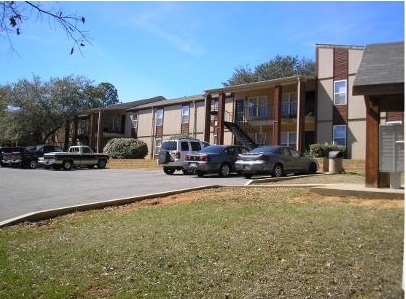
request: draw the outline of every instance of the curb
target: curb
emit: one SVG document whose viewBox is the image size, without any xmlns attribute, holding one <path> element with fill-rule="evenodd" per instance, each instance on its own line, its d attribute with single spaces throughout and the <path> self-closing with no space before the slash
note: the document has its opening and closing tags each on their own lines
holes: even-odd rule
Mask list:
<svg viewBox="0 0 406 299">
<path fill-rule="evenodd" d="M 71 213 L 82 211 L 93 210 L 114 206 L 124 205 L 129 204 L 147 199 L 163 197 L 172 195 L 205 189 L 210 189 L 222 187 L 219 185 L 208 185 L 193 188 L 189 188 L 176 190 L 157 193 L 125 198 L 102 201 L 59 208 L 39 211 L 32 212 L 16 217 L 5 220 L 0 222 L 0 228 L 16 224 L 27 221 L 32 222 L 50 219 L 53 218 Z"/>
</svg>

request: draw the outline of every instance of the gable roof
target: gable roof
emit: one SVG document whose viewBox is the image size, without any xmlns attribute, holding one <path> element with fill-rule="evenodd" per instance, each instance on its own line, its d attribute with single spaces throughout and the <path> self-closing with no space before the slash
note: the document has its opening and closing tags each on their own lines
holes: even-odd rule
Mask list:
<svg viewBox="0 0 406 299">
<path fill-rule="evenodd" d="M 146 104 L 161 101 L 166 101 L 166 98 L 162 96 L 157 96 L 155 97 L 146 99 L 138 100 L 130 102 L 115 104 L 104 108 L 103 110 L 124 110 Z"/>
<path fill-rule="evenodd" d="M 375 44 L 366 45 L 357 74 L 354 81 L 353 91 L 354 95 L 368 95 L 380 93 L 385 93 L 389 94 L 403 90 L 404 82 L 404 42 L 395 42 L 391 43 Z"/>
<path fill-rule="evenodd" d="M 179 98 L 165 100 L 153 102 L 154 103 L 147 103 L 143 105 L 138 105 L 138 106 L 127 109 L 127 111 L 131 111 L 148 108 L 159 107 L 175 105 L 186 103 L 188 103 L 198 101 L 202 101 L 206 98 L 202 95 L 195 95 L 191 96 L 187 96 Z"/>
<path fill-rule="evenodd" d="M 162 96 L 156 96 L 156 97 L 145 99 L 128 102 L 115 104 L 111 105 L 107 107 L 100 107 L 94 108 L 81 112 L 81 116 L 84 116 L 91 113 L 98 112 L 99 110 L 104 111 L 116 111 L 121 110 L 125 111 L 130 108 L 132 108 L 149 103 L 152 103 L 160 101 L 166 101 L 166 98 Z"/>
</svg>

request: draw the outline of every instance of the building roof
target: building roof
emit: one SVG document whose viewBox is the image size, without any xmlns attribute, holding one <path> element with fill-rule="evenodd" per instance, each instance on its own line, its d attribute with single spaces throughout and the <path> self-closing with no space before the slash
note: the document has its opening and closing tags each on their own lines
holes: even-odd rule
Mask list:
<svg viewBox="0 0 406 299">
<path fill-rule="evenodd" d="M 250 90 L 267 88 L 279 85 L 286 85 L 298 82 L 298 80 L 314 80 L 317 78 L 314 76 L 292 76 L 290 77 L 280 78 L 269 80 L 256 82 L 237 85 L 231 86 L 227 86 L 219 88 L 211 89 L 204 91 L 208 94 L 235 92 Z"/>
<path fill-rule="evenodd" d="M 165 100 L 157 101 L 152 103 L 148 103 L 143 105 L 138 105 L 137 107 L 133 107 L 126 110 L 128 111 L 133 111 L 147 108 L 151 108 L 167 106 L 176 105 L 180 104 L 193 102 L 198 101 L 202 101 L 206 98 L 202 95 L 195 95 L 191 96 L 187 96 L 179 98 Z"/>
<path fill-rule="evenodd" d="M 166 101 L 166 98 L 162 96 L 156 96 L 156 97 L 145 99 L 133 101 L 131 102 L 121 103 L 109 106 L 104 108 L 104 110 L 126 110 L 131 108 L 140 106 L 146 104 L 153 103 L 161 101 Z"/>
<path fill-rule="evenodd" d="M 81 112 L 81 115 L 86 115 L 92 113 L 100 111 L 98 110 L 105 111 L 126 110 L 130 108 L 138 107 L 138 106 L 161 101 L 166 101 L 166 98 L 162 96 L 156 96 L 156 97 L 145 99 L 128 102 L 116 104 L 111 105 L 107 107 L 100 107 L 94 108 Z"/>
<path fill-rule="evenodd" d="M 357 74 L 354 81 L 353 93 L 356 95 L 370 95 L 380 93 L 380 94 L 385 93 L 390 94 L 395 92 L 399 92 L 398 88 L 403 90 L 404 82 L 404 42 L 392 42 L 394 43 L 372 44 L 366 46 L 363 55 Z"/>
</svg>

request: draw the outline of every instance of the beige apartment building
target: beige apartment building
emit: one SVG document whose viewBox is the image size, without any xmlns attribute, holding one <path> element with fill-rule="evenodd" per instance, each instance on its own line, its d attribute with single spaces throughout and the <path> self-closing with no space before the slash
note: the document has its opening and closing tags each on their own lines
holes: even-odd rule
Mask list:
<svg viewBox="0 0 406 299">
<path fill-rule="evenodd" d="M 175 134 L 186 134 L 213 144 L 242 144 L 251 147 L 262 144 L 273 145 L 280 144 L 294 147 L 301 151 L 306 150 L 311 143 L 332 143 L 346 146 L 346 158 L 357 159 L 365 159 L 366 137 L 366 105 L 363 95 L 353 95 L 353 86 L 364 52 L 364 46 L 350 46 L 318 44 L 316 48 L 316 68 L 317 72 L 315 76 L 297 76 L 239 85 L 208 89 L 203 94 L 168 100 L 162 97 L 132 102 L 132 106 L 126 105 L 120 109 L 110 109 L 117 116 L 97 122 L 101 116 L 100 111 L 89 112 L 88 119 L 92 120 L 92 129 L 88 128 L 89 140 L 95 140 L 94 135 L 98 136 L 97 150 L 101 150 L 108 139 L 99 131 L 95 131 L 97 123 L 103 123 L 105 128 L 111 127 L 110 120 L 121 120 L 120 126 L 121 130 L 113 137 L 135 137 L 147 143 L 149 152 L 147 158 L 154 159 L 162 142 Z M 380 112 L 381 123 L 391 120 L 403 120 L 403 111 L 394 113 L 390 112 Z"/>
</svg>

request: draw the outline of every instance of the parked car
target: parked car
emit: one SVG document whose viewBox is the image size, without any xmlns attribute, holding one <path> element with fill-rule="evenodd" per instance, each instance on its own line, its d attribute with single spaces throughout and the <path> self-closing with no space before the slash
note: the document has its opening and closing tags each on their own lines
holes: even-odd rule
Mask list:
<svg viewBox="0 0 406 299">
<path fill-rule="evenodd" d="M 222 176 L 226 177 L 230 175 L 230 173 L 235 172 L 235 163 L 239 154 L 241 154 L 249 152 L 249 149 L 241 146 L 235 145 L 212 145 L 202 149 L 201 151 L 195 154 L 190 154 L 186 155 L 185 160 L 183 164 L 184 169 L 191 172 L 196 172 L 199 177 L 209 173 L 217 173 Z"/>
<path fill-rule="evenodd" d="M 245 154 L 240 154 L 235 164 L 236 171 L 242 172 L 246 178 L 250 178 L 256 174 L 270 174 L 274 177 L 280 177 L 289 173 L 299 174 L 300 173 L 308 173 L 312 174 L 317 172 L 318 168 L 318 164 L 316 160 L 302 155 L 301 153 L 292 148 L 284 146 L 261 146 Z"/>
<path fill-rule="evenodd" d="M 30 147 L 27 147 L 27 149 L 33 156 L 37 158 L 37 165 L 39 166 L 43 166 L 44 164 L 44 154 L 54 152 L 64 152 L 64 149 L 60 147 L 55 145 L 45 144 L 42 144 L 34 146 Z"/>
<path fill-rule="evenodd" d="M 37 168 L 38 164 L 38 158 L 37 156 L 33 154 L 25 148 L 21 148 L 18 150 L 14 151 L 10 153 L 5 154 L 3 159 L 4 163 L 14 167 L 19 167 L 33 169 Z"/>
<path fill-rule="evenodd" d="M 81 145 L 77 146 L 71 146 L 67 152 L 53 152 L 44 154 L 44 161 L 42 162 L 45 167 L 51 167 L 56 170 L 62 168 L 66 170 L 70 170 L 74 167 L 87 167 L 90 169 L 96 166 L 100 169 L 104 169 L 109 161 L 109 156 L 105 154 L 99 153 L 95 153 L 91 150 L 89 146 Z"/>
<path fill-rule="evenodd" d="M 0 148 L 0 164 L 2 167 L 9 166 L 15 166 L 12 162 L 12 158 L 13 152 L 19 152 L 23 150 L 25 148 L 21 147 L 3 146 L 1 147 Z"/>
<path fill-rule="evenodd" d="M 177 170 L 182 170 L 184 174 L 191 173 L 183 168 L 183 163 L 185 159 L 186 155 L 196 153 L 205 147 L 210 145 L 209 143 L 195 139 L 173 139 L 171 140 L 167 140 L 163 142 L 159 151 L 158 156 L 158 164 L 163 166 L 163 170 L 166 174 L 171 175 Z"/>
</svg>

